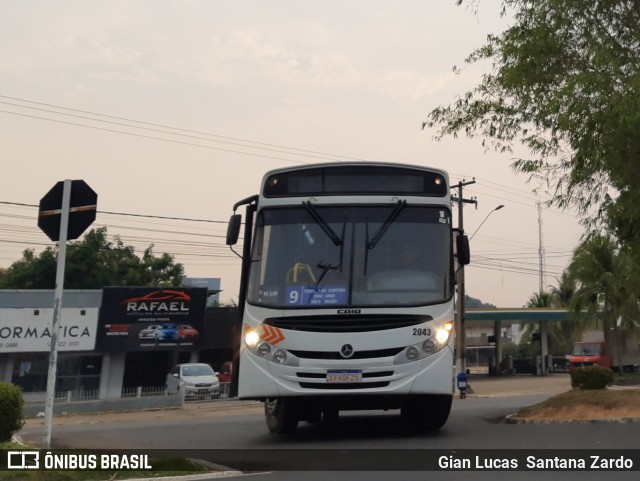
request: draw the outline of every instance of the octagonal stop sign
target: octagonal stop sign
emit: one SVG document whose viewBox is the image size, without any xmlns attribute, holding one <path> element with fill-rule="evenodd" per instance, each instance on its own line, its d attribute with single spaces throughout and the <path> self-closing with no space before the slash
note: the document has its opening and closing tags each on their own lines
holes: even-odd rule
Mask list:
<svg viewBox="0 0 640 481">
<path fill-rule="evenodd" d="M 71 185 L 67 239 L 72 240 L 78 238 L 96 218 L 97 200 L 97 194 L 82 180 L 72 180 Z M 62 217 L 64 181 L 59 181 L 51 189 L 41 200 L 39 206 L 38 227 L 53 241 L 58 241 L 60 237 L 60 226 Z"/>
</svg>

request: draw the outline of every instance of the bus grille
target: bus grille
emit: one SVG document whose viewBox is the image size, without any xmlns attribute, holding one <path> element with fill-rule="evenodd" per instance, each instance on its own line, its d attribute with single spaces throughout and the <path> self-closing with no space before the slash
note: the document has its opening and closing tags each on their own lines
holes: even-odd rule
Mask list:
<svg viewBox="0 0 640 481">
<path fill-rule="evenodd" d="M 306 359 L 338 360 L 344 360 L 345 358 L 337 351 L 313 351 L 293 350 L 289 350 L 290 353 L 299 358 Z M 368 359 L 388 357 L 393 357 L 402 351 L 405 347 L 398 347 L 396 348 L 391 348 L 378 350 L 362 351 L 357 351 L 348 359 Z"/>
<path fill-rule="evenodd" d="M 395 329 L 417 325 L 433 320 L 430 315 L 392 315 L 382 314 L 360 315 L 338 315 L 293 316 L 289 317 L 268 318 L 264 320 L 264 324 L 284 329 L 308 332 L 366 332 Z"/>
</svg>

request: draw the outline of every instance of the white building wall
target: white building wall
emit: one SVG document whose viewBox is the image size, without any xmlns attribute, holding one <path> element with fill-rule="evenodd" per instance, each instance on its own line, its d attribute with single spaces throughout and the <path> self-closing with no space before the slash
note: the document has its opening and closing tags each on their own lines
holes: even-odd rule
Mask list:
<svg viewBox="0 0 640 481">
<path fill-rule="evenodd" d="M 103 356 L 102 372 L 99 399 L 117 398 L 121 397 L 124 375 L 126 352 L 116 352 L 114 353 L 105 353 Z"/>
</svg>

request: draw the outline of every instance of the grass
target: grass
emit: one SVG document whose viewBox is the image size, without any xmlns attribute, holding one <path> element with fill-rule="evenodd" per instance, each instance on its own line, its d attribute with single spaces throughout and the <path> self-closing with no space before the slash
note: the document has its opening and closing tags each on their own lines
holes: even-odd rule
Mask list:
<svg viewBox="0 0 640 481">
<path fill-rule="evenodd" d="M 640 385 L 640 372 L 636 371 L 636 372 L 621 374 L 614 373 L 614 385 Z"/>
<path fill-rule="evenodd" d="M 585 390 L 576 389 L 557 395 L 541 403 L 523 408 L 515 415 L 518 417 L 537 420 L 588 420 L 614 418 L 640 417 L 640 390 Z"/>
<path fill-rule="evenodd" d="M 126 479 L 141 478 L 178 476 L 193 474 L 202 474 L 208 472 L 209 468 L 185 458 L 174 457 L 151 459 L 151 464 L 155 469 L 141 471 L 130 470 L 116 471 L 112 470 L 106 471 L 0 471 L 0 481 L 114 481 Z M 4 442 L 0 444 L 0 449 L 29 449 L 29 447 L 11 442 Z"/>
</svg>

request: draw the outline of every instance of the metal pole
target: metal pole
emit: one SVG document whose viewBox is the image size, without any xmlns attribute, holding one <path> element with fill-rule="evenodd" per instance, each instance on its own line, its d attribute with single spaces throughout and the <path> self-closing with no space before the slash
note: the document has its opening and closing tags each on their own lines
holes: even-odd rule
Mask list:
<svg viewBox="0 0 640 481">
<path fill-rule="evenodd" d="M 503 205 L 499 205 L 491 211 L 489 213 L 478 227 L 474 232 L 469 239 L 469 241 L 471 241 L 480 228 L 486 221 L 492 213 L 503 208 L 505 206 Z"/>
<path fill-rule="evenodd" d="M 53 315 L 50 332 L 50 352 L 47 382 L 47 390 L 45 410 L 45 434 L 43 442 L 45 449 L 51 449 L 52 422 L 57 371 L 57 352 L 58 340 L 64 284 L 64 279 L 66 255 L 66 245 L 68 233 L 69 214 L 71 191 L 71 180 L 65 179 L 63 186 L 63 191 L 61 215 L 59 242 L 57 265 Z"/>
<path fill-rule="evenodd" d="M 463 264 L 458 271 L 458 280 L 457 284 L 458 290 L 457 302 L 458 328 L 456 340 L 456 348 L 458 353 L 456 365 L 457 372 L 464 372 L 466 369 L 466 331 L 464 311 L 465 307 L 464 299 L 465 291 L 465 269 Z M 463 233 L 463 214 L 462 189 L 460 185 L 460 200 L 458 204 L 458 226 Z"/>
<path fill-rule="evenodd" d="M 465 273 L 464 265 L 460 265 L 457 274 L 457 287 L 456 310 L 455 328 L 456 332 L 456 358 L 455 360 L 457 373 L 466 371 L 466 342 L 465 309 Z M 464 199 L 462 190 L 464 186 L 474 184 L 475 180 L 457 183 L 458 195 L 457 199 L 458 205 L 458 227 L 461 233 L 464 233 L 463 222 L 463 203 L 472 203 L 477 205 L 476 199 Z"/>
</svg>

